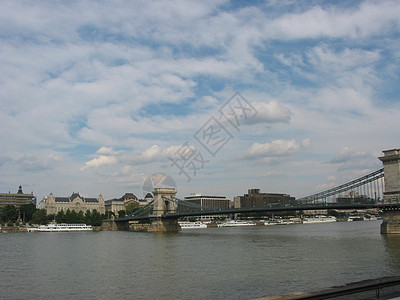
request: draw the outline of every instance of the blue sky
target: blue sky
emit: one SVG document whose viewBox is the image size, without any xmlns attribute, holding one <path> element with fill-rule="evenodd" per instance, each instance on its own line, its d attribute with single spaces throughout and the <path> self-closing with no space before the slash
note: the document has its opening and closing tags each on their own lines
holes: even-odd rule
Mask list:
<svg viewBox="0 0 400 300">
<path fill-rule="evenodd" d="M 159 172 L 171 175 L 176 181 L 179 198 L 194 193 L 224 195 L 230 198 L 246 193 L 248 188 L 259 188 L 265 192 L 287 193 L 299 198 L 379 169 L 381 150 L 400 147 L 400 133 L 398 129 L 400 80 L 400 1 L 116 1 L 4 1 L 0 2 L 0 136 L 0 190 L 16 192 L 20 183 L 26 192 L 33 192 L 40 200 L 50 193 L 63 196 L 76 192 L 92 197 L 102 194 L 107 200 L 131 191 L 141 198 L 143 182 L 147 176 Z M 249 114 L 241 117 L 239 126 L 233 126 L 221 112 L 237 99 L 229 100 L 238 91 Z M 207 151 L 199 138 L 205 138 L 205 125 L 213 127 L 220 135 L 213 135 L 214 151 Z M 190 179 L 170 162 L 177 158 Z"/>
</svg>

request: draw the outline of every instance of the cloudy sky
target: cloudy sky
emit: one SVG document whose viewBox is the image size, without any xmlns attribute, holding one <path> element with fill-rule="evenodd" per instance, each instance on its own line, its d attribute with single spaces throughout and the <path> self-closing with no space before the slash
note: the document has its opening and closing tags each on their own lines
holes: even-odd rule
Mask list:
<svg viewBox="0 0 400 300">
<path fill-rule="evenodd" d="M 385 149 L 400 148 L 399 118 L 400 114 L 400 1 L 75 1 L 5 1 L 0 1 L 0 192 L 16 192 L 21 183 L 25 193 L 34 192 L 39 201 L 51 192 L 58 196 L 69 196 L 73 191 L 92 197 L 102 194 L 107 200 L 131 191 L 142 198 L 142 185 L 147 176 L 159 172 L 168 174 L 175 179 L 180 199 L 192 193 L 224 195 L 230 197 L 246 193 L 248 188 L 259 188 L 264 192 L 288 193 L 296 197 L 305 196 L 376 170 L 383 166 L 377 158 Z"/>
</svg>

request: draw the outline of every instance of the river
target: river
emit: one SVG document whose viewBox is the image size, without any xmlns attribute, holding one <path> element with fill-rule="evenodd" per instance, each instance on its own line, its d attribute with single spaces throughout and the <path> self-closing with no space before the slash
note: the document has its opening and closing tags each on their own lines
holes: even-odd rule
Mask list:
<svg viewBox="0 0 400 300">
<path fill-rule="evenodd" d="M 400 236 L 384 236 L 379 233 L 380 221 L 362 221 L 319 224 L 280 225 L 274 226 L 254 226 L 227 228 L 188 229 L 174 234 L 166 234 L 122 232 L 40 233 L 12 233 L 0 234 L 0 290 L 2 299 L 202 299 L 250 299 L 292 292 L 318 289 L 376 277 L 400 274 Z"/>
</svg>

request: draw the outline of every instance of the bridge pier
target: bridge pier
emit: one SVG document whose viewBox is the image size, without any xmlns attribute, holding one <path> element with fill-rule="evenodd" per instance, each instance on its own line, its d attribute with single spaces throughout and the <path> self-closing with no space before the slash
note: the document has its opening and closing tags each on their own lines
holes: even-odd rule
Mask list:
<svg viewBox="0 0 400 300">
<path fill-rule="evenodd" d="M 162 219 L 161 216 L 168 213 L 175 213 L 177 210 L 177 205 L 174 201 L 170 201 L 175 199 L 176 191 L 174 188 L 155 188 L 153 193 L 154 197 L 153 213 L 155 216 L 157 218 L 152 220 L 150 225 L 148 228 L 148 232 L 176 232 L 181 229 L 178 223 L 178 219 Z"/>
<path fill-rule="evenodd" d="M 178 223 L 178 219 L 159 219 L 157 220 L 153 220 L 147 230 L 149 232 L 176 232 L 180 231 L 181 227 Z"/>
<path fill-rule="evenodd" d="M 400 200 L 400 149 L 383 150 L 384 156 L 378 158 L 383 162 L 384 168 L 384 175 L 385 189 L 383 202 L 386 204 L 398 204 Z M 400 234 L 400 212 L 397 206 L 387 208 L 383 212 L 383 221 L 381 227 L 381 234 Z"/>
<path fill-rule="evenodd" d="M 400 212 L 397 210 L 392 210 L 390 211 L 384 211 L 383 220 L 382 224 L 381 225 L 381 234 L 400 234 Z"/>
</svg>

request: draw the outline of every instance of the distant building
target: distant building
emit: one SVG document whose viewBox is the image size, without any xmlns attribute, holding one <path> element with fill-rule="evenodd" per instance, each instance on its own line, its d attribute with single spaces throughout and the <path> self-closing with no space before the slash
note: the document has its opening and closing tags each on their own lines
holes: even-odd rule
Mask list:
<svg viewBox="0 0 400 300">
<path fill-rule="evenodd" d="M 87 198 L 82 196 L 78 193 L 74 193 L 69 197 L 56 197 L 51 193 L 42 201 L 45 201 L 45 207 L 48 214 L 56 214 L 62 210 L 65 212 L 69 209 L 70 211 L 74 210 L 76 212 L 83 211 L 84 213 L 89 210 L 92 211 L 96 209 L 99 213 L 104 214 L 105 212 L 105 204 L 104 199 L 102 195 L 100 195 L 96 198 Z"/>
<path fill-rule="evenodd" d="M 231 208 L 231 201 L 224 196 L 211 196 L 199 194 L 194 194 L 183 198 L 185 199 L 184 200 L 184 201 L 205 207 L 204 209 L 210 208 L 211 209 L 219 209 L 217 210 L 227 209 Z M 187 207 L 183 205 L 179 205 L 178 210 L 179 211 L 181 212 L 193 210 L 189 207 Z M 204 219 L 211 219 L 214 217 L 212 216 L 202 216 L 199 218 Z"/>
<path fill-rule="evenodd" d="M 139 204 L 142 206 L 144 206 L 148 204 L 154 200 L 154 198 L 152 194 L 151 193 L 147 193 L 144 199 L 139 199 Z"/>
<path fill-rule="evenodd" d="M 292 203 L 296 198 L 286 194 L 270 193 L 260 193 L 260 189 L 249 189 L 247 194 L 240 196 L 236 196 L 234 199 L 234 204 L 235 208 L 247 208 L 262 207 L 266 207 L 272 204 L 288 204 Z"/>
<path fill-rule="evenodd" d="M 19 209 L 21 205 L 32 203 L 36 205 L 37 198 L 33 195 L 33 191 L 31 194 L 24 194 L 22 190 L 22 186 L 20 185 L 17 193 L 0 193 L 0 210 L 6 205 L 13 205 L 18 209 Z"/>
<path fill-rule="evenodd" d="M 105 201 L 105 210 L 108 211 L 112 212 L 117 216 L 118 216 L 118 212 L 122 210 L 125 210 L 125 205 L 132 202 L 133 201 L 140 203 L 137 197 L 132 193 L 126 193 L 120 198 L 116 198 L 108 200 Z"/>
<path fill-rule="evenodd" d="M 341 196 L 336 198 L 336 202 L 340 204 L 371 204 L 375 203 L 374 199 L 372 199 L 369 197 L 365 195 L 359 195 L 358 192 L 351 191 L 348 195 Z"/>
</svg>

